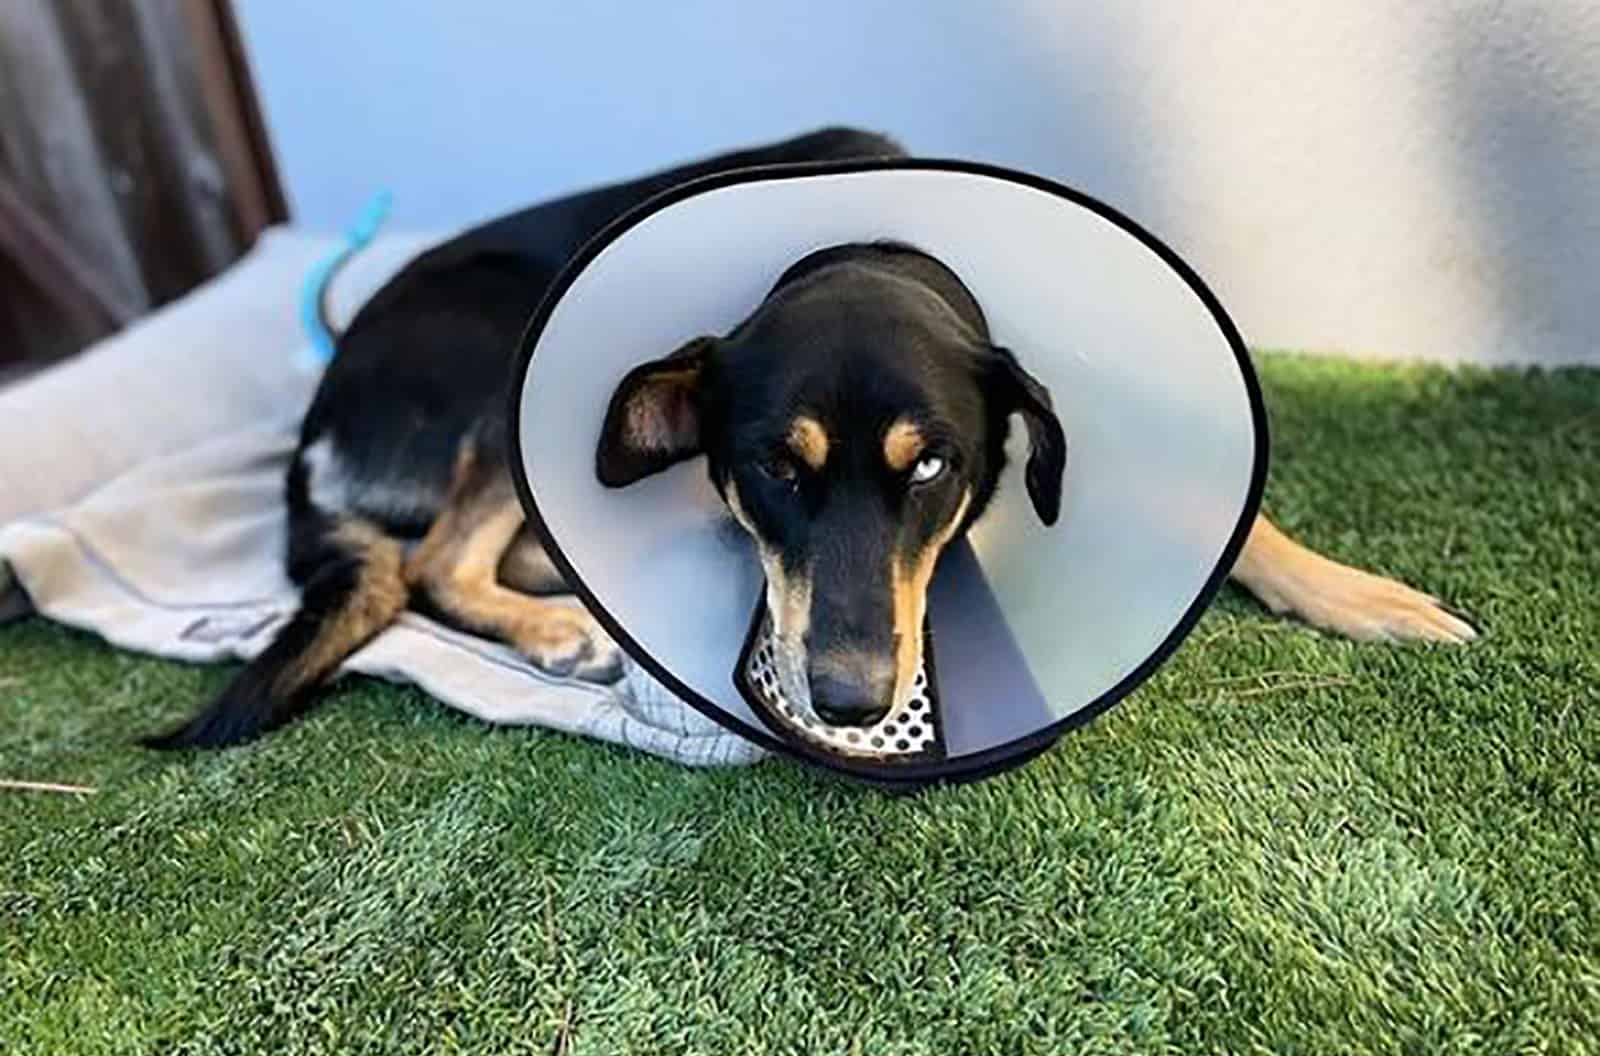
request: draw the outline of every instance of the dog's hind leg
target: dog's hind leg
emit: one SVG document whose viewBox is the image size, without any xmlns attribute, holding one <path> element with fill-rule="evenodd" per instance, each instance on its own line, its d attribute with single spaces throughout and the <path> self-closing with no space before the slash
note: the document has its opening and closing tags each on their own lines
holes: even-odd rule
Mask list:
<svg viewBox="0 0 1600 1056">
<path fill-rule="evenodd" d="M 143 740 L 147 746 L 157 748 L 222 747 L 246 742 L 301 715 L 315 703 L 315 692 L 345 658 L 391 623 L 407 604 L 407 590 L 402 578 L 402 548 L 399 542 L 365 520 L 349 516 L 329 517 L 313 513 L 299 526 L 293 543 L 303 580 L 300 607 L 270 644 L 243 668 L 211 704 L 174 730 Z"/>
<path fill-rule="evenodd" d="M 444 509 L 405 564 L 405 577 L 421 607 L 464 629 L 507 642 L 544 671 L 605 683 L 621 675 L 620 651 L 589 614 L 581 608 L 515 591 L 500 580 L 500 569 L 525 520 L 502 464 L 480 456 L 470 441 L 462 448 Z"/>
<path fill-rule="evenodd" d="M 1428 641 L 1462 643 L 1477 638 L 1477 630 L 1434 598 L 1396 581 L 1335 562 L 1295 542 L 1264 517 L 1258 515 L 1231 576 L 1275 614 L 1296 617 L 1313 626 L 1362 641 Z"/>
</svg>

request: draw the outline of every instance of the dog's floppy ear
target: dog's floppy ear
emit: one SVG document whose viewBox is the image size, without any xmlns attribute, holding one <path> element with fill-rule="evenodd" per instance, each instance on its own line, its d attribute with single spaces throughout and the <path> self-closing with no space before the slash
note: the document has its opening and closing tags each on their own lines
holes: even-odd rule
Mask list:
<svg viewBox="0 0 1600 1056">
<path fill-rule="evenodd" d="M 1025 471 L 1026 486 L 1036 512 L 1044 524 L 1053 526 L 1059 515 L 1067 448 L 1064 431 L 1054 411 L 1049 390 L 1023 368 L 1011 350 L 992 345 L 988 368 L 988 384 L 992 409 L 1001 414 L 1021 413 L 1029 434 L 1030 452 Z"/>
<path fill-rule="evenodd" d="M 596 474 L 601 483 L 609 487 L 622 487 L 696 455 L 702 451 L 700 428 L 700 383 L 706 361 L 717 339 L 700 336 L 666 357 L 636 367 L 622 379 L 611 399 L 602 428 L 596 455 Z"/>
</svg>

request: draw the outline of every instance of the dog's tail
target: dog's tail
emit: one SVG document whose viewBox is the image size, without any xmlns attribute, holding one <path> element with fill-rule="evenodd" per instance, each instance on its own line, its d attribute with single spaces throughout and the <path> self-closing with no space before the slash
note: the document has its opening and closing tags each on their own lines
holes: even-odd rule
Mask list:
<svg viewBox="0 0 1600 1056">
<path fill-rule="evenodd" d="M 223 747 L 240 744 L 298 717 L 313 706 L 317 689 L 349 655 L 394 621 L 408 602 L 401 543 L 365 521 L 346 517 L 320 526 L 303 556 L 307 562 L 300 607 L 264 650 L 243 669 L 210 705 L 170 732 L 146 738 L 142 743 L 151 748 Z"/>
</svg>

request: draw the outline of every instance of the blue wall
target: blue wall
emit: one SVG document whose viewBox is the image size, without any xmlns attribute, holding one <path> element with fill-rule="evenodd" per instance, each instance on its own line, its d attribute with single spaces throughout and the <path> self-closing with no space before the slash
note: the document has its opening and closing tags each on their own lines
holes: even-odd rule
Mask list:
<svg viewBox="0 0 1600 1056">
<path fill-rule="evenodd" d="M 1026 167 L 1111 191 L 1118 182 L 1119 138 L 1104 131 L 1117 120 L 1095 96 L 1094 15 L 1088 39 L 1066 48 L 1017 6 L 1004 13 L 984 0 L 914 2 L 680 0 L 672 3 L 449 2 L 445 0 L 240 0 L 241 19 L 297 222 L 322 227 L 343 224 L 380 182 L 396 190 L 396 219 L 406 226 L 453 226 L 586 183 L 622 177 L 678 159 L 837 122 L 891 131 L 921 153 L 962 155 Z"/>
<path fill-rule="evenodd" d="M 1286 4 L 1276 0 L 245 0 L 236 1 L 297 223 L 342 227 L 379 186 L 395 190 L 397 228 L 448 230 L 573 188 L 634 175 L 678 160 L 839 122 L 892 132 L 918 153 L 964 156 L 1033 170 L 1089 191 L 1132 214 L 1176 248 L 1210 281 L 1251 342 L 1394 357 L 1600 364 L 1600 194 L 1600 3 L 1573 0 Z"/>
</svg>

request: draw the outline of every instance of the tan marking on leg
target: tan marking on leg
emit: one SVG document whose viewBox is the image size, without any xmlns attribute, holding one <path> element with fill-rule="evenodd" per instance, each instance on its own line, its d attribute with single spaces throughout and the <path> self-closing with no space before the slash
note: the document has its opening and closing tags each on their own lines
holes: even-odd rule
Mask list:
<svg viewBox="0 0 1600 1056">
<path fill-rule="evenodd" d="M 1258 515 L 1231 576 L 1275 614 L 1294 616 L 1313 626 L 1361 641 L 1431 641 L 1461 643 L 1475 640 L 1478 632 L 1463 620 L 1446 611 L 1438 600 L 1397 581 L 1335 562 L 1295 542 L 1264 517 Z"/>
<path fill-rule="evenodd" d="M 274 693 L 287 696 L 328 676 L 346 658 L 395 620 L 408 603 L 409 593 L 401 573 L 403 551 L 400 542 L 366 521 L 352 518 L 342 520 L 331 533 L 334 541 L 360 563 L 355 589 L 341 607 L 325 616 L 310 647 L 274 679 Z"/>
<path fill-rule="evenodd" d="M 523 525 L 523 513 L 499 475 L 474 474 L 470 457 L 458 465 L 466 475 L 455 482 L 445 508 L 406 563 L 404 577 L 443 612 L 467 628 L 502 639 L 544 670 L 607 682 L 620 673 L 620 653 L 587 611 L 514 591 L 498 581 L 498 572 L 503 556 Z"/>
<path fill-rule="evenodd" d="M 792 421 L 787 438 L 787 444 L 790 450 L 814 471 L 820 471 L 826 463 L 829 452 L 829 440 L 825 429 L 817 420 L 801 414 Z"/>
<path fill-rule="evenodd" d="M 895 658 L 896 674 L 894 701 L 897 705 L 909 694 L 922 661 L 923 639 L 927 590 L 940 555 L 959 529 L 970 503 L 971 493 L 969 489 L 964 493 L 954 516 L 909 563 L 897 561 L 890 567 L 896 654 Z"/>
<path fill-rule="evenodd" d="M 910 468 L 918 459 L 925 447 L 925 439 L 917 425 L 905 419 L 898 419 L 889 428 L 885 434 L 883 444 L 885 462 L 892 471 L 901 472 Z"/>
</svg>

